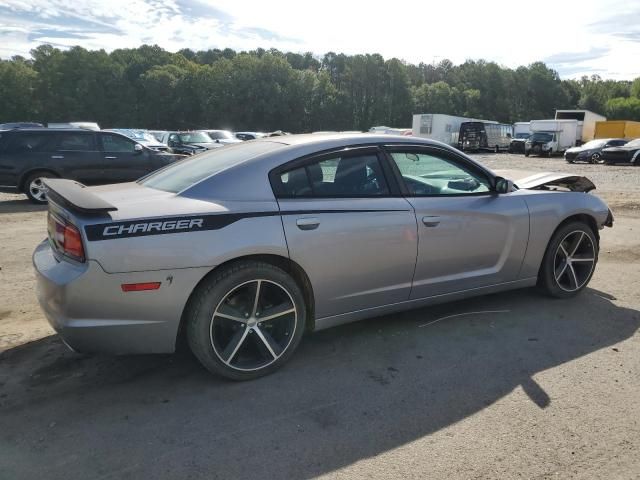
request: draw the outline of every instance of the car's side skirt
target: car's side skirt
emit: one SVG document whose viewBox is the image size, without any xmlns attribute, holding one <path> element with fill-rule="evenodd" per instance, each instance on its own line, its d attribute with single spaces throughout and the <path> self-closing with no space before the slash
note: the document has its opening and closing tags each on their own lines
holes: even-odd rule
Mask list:
<svg viewBox="0 0 640 480">
<path fill-rule="evenodd" d="M 315 320 L 315 331 L 321 330 L 335 326 L 364 319 L 437 304 L 493 293 L 534 286 L 537 281 L 537 277 L 533 277 L 504 283 L 445 294 L 418 299 L 410 300 L 393 304 L 350 312 L 342 314 L 321 318 Z"/>
</svg>

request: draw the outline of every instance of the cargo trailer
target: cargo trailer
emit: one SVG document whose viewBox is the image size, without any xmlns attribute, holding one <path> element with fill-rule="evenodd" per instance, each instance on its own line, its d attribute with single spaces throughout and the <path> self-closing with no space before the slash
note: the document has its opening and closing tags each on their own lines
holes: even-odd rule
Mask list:
<svg viewBox="0 0 640 480">
<path fill-rule="evenodd" d="M 616 121 L 602 121 L 596 122 L 595 131 L 595 139 L 604 138 L 623 138 L 631 140 L 631 139 L 640 138 L 640 122 L 620 120 Z"/>
<path fill-rule="evenodd" d="M 460 128 L 462 123 L 477 120 L 472 118 L 455 116 L 443 114 L 413 114 L 412 131 L 413 136 L 432 139 L 442 142 L 451 146 L 458 146 Z"/>
</svg>

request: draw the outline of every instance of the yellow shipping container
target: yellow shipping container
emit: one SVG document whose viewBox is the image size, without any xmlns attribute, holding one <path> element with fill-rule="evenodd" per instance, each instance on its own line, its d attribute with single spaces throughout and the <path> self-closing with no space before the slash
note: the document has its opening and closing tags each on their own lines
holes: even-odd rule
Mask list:
<svg viewBox="0 0 640 480">
<path fill-rule="evenodd" d="M 622 138 L 631 139 L 640 138 L 640 122 L 628 121 L 621 121 L 600 121 L 595 123 L 595 133 L 594 138 Z"/>
</svg>

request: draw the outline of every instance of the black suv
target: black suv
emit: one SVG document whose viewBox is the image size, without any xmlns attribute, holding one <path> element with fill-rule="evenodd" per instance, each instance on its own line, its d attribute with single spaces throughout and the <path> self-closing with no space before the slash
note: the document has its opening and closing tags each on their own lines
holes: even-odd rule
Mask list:
<svg viewBox="0 0 640 480">
<path fill-rule="evenodd" d="M 153 151 L 121 134 L 111 132 L 76 129 L 59 129 L 35 128 L 26 129 L 0 130 L 0 191 L 12 193 L 23 192 L 33 203 L 46 203 L 46 189 L 41 179 L 55 177 L 72 179 L 87 185 L 106 184 L 133 181 L 155 170 L 184 157 Z"/>
</svg>

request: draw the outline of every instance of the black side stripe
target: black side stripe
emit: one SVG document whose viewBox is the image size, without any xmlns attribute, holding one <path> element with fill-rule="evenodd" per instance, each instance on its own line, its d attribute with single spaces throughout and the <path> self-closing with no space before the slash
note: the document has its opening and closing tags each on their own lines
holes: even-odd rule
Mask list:
<svg viewBox="0 0 640 480">
<path fill-rule="evenodd" d="M 157 217 L 128 221 L 103 223 L 85 226 L 85 232 L 88 241 L 95 241 L 166 234 L 214 230 L 221 229 L 242 219 L 286 215 L 303 215 L 345 213 L 372 213 L 395 212 L 407 212 L 411 210 L 357 210 L 303 210 L 260 212 L 234 213 L 195 215 L 175 217 Z"/>
</svg>

